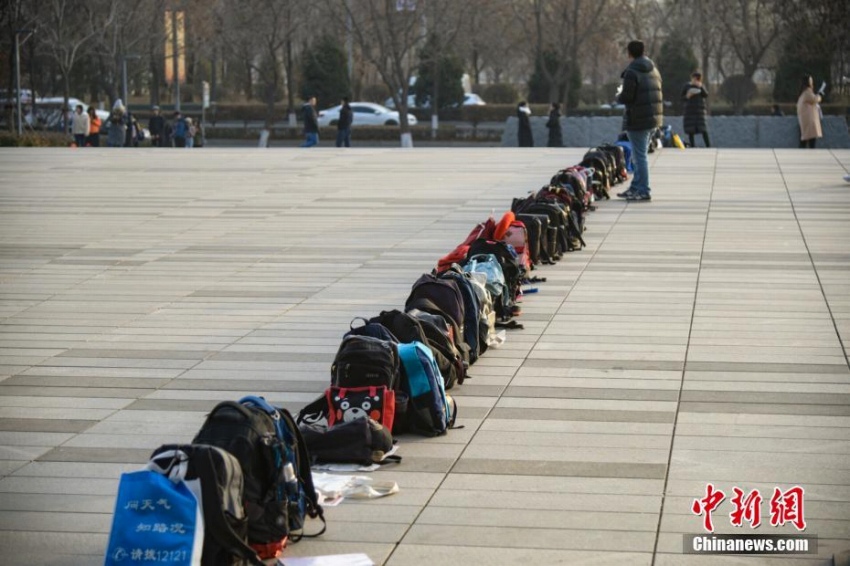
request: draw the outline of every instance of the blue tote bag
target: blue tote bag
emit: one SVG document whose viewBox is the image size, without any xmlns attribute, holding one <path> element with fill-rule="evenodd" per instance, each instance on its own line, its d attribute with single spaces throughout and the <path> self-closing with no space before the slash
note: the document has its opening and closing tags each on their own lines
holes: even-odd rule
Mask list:
<svg viewBox="0 0 850 566">
<path fill-rule="evenodd" d="M 169 476 L 155 470 L 155 464 L 148 465 L 150 469 L 122 474 L 120 481 L 110 536 L 105 558 L 105 566 L 128 566 L 153 562 L 179 566 L 200 566 L 203 546 L 204 532 L 202 508 L 193 490 L 185 480 L 186 462 L 171 469 Z"/>
</svg>

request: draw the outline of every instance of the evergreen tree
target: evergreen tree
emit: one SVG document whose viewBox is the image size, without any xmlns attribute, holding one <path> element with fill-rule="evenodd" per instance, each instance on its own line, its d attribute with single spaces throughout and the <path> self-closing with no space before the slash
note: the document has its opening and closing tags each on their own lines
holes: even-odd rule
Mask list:
<svg viewBox="0 0 850 566">
<path fill-rule="evenodd" d="M 690 45 L 681 34 L 673 33 L 662 45 L 659 56 L 655 61 L 662 77 L 663 100 L 671 102 L 675 110 L 681 111 L 683 104 L 681 93 L 684 85 L 690 81 L 690 75 L 698 69 L 698 62 Z"/>
<path fill-rule="evenodd" d="M 774 83 L 773 97 L 776 102 L 797 102 L 802 77 L 806 75 L 812 75 L 815 81 L 814 87 L 817 92 L 821 81 L 830 82 L 831 56 L 834 50 L 827 43 L 826 37 L 810 28 L 798 29 L 788 35 L 782 49 L 782 54 L 779 60 Z"/>
<path fill-rule="evenodd" d="M 418 76 L 413 88 L 417 106 L 425 106 L 433 96 L 434 88 L 434 77 L 438 75 L 438 104 L 440 108 L 461 104 L 464 98 L 462 79 L 464 71 L 462 60 L 449 50 L 439 53 L 438 40 L 436 34 L 431 34 L 420 52 L 420 62 L 418 68 Z"/>
<path fill-rule="evenodd" d="M 528 102 L 533 103 L 550 103 L 550 85 L 543 71 L 540 57 L 535 62 L 534 70 L 528 82 Z M 581 71 L 577 64 L 573 64 L 568 81 L 563 81 L 558 86 L 558 101 L 563 101 L 566 88 L 569 82 L 569 93 L 567 110 L 572 110 L 578 107 L 580 101 L 581 79 Z M 555 68 L 557 55 L 552 51 L 543 51 L 543 60 L 549 69 Z"/>
<path fill-rule="evenodd" d="M 316 96 L 318 108 L 325 108 L 339 104 L 342 97 L 350 95 L 350 85 L 347 66 L 347 57 L 340 44 L 335 38 L 329 35 L 323 35 L 303 57 L 301 89 L 302 97 Z"/>
</svg>

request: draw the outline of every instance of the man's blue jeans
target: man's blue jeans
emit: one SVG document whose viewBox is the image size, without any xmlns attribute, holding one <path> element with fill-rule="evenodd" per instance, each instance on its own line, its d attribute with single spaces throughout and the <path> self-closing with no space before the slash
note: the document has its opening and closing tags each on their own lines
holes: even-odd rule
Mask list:
<svg viewBox="0 0 850 566">
<path fill-rule="evenodd" d="M 351 129 L 349 128 L 338 129 L 336 141 L 336 147 L 351 147 Z"/>
<path fill-rule="evenodd" d="M 654 129 L 648 129 L 646 130 L 628 130 L 627 134 L 632 146 L 632 161 L 634 165 L 634 175 L 629 189 L 642 194 L 650 194 L 648 162 L 648 151 L 651 135 Z"/>
<path fill-rule="evenodd" d="M 305 133 L 305 140 L 301 147 L 311 147 L 317 145 L 319 142 L 319 138 L 318 133 Z"/>
</svg>

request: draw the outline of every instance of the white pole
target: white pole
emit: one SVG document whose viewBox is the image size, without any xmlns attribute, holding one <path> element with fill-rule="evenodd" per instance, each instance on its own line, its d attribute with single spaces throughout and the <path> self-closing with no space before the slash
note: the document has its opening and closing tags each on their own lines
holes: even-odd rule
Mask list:
<svg viewBox="0 0 850 566">
<path fill-rule="evenodd" d="M 17 128 L 18 137 L 22 135 L 22 103 L 21 99 L 22 97 L 20 81 L 20 49 L 19 32 L 15 31 L 15 53 L 16 75 L 16 84 Z"/>
<path fill-rule="evenodd" d="M 123 100 L 125 107 L 129 110 L 128 90 L 127 67 L 127 58 L 125 55 L 122 60 L 122 82 L 123 90 L 122 88 L 123 96 Z"/>
<path fill-rule="evenodd" d="M 346 4 L 347 10 L 346 9 L 347 20 L 346 24 L 347 30 L 347 43 L 348 65 L 348 72 L 350 87 L 353 85 L 353 26 L 350 0 L 346 0 Z"/>
</svg>

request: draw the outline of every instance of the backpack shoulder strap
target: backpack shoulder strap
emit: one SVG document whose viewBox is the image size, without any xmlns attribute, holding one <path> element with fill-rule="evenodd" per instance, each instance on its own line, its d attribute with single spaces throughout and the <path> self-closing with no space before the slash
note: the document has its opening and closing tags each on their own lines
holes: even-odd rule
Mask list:
<svg viewBox="0 0 850 566">
<path fill-rule="evenodd" d="M 311 517 L 318 518 L 322 521 L 323 526 L 321 531 L 314 534 L 301 536 L 313 537 L 318 536 L 324 533 L 326 529 L 326 522 L 323 515 L 323 508 L 319 505 L 317 493 L 312 478 L 312 472 L 310 466 L 310 458 L 306 443 L 300 430 L 291 414 L 283 408 L 280 412 L 281 418 L 286 424 L 294 439 L 297 447 L 298 469 L 298 475 L 303 484 L 305 497 L 308 503 L 308 513 Z"/>
<path fill-rule="evenodd" d="M 430 382 L 417 354 L 417 345 L 422 343 L 415 342 L 409 343 L 399 344 L 398 349 L 400 358 L 408 378 L 408 383 L 410 390 L 408 393 L 413 397 L 425 394 L 430 390 Z"/>
<path fill-rule="evenodd" d="M 195 467 L 197 475 L 201 483 L 202 502 L 204 513 L 206 536 L 212 535 L 218 543 L 254 566 L 263 566 L 264 562 L 260 560 L 255 551 L 246 544 L 236 533 L 226 519 L 221 509 L 221 503 L 218 499 L 217 493 L 218 479 L 210 450 L 196 450 L 194 454 L 204 458 L 204 463 Z"/>
</svg>

